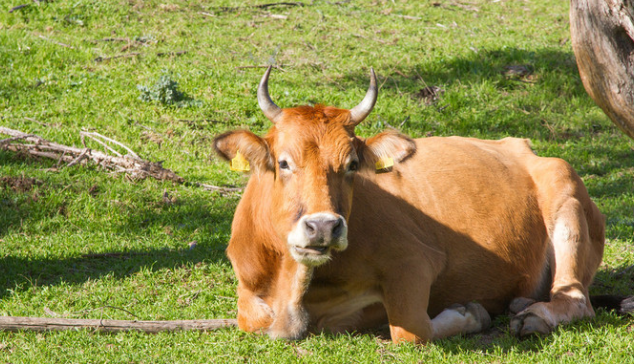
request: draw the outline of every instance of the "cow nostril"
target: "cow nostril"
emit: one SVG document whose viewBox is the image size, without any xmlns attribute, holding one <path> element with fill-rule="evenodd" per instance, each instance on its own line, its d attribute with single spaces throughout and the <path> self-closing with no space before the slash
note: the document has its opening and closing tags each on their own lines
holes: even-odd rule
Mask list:
<svg viewBox="0 0 634 364">
<path fill-rule="evenodd" d="M 310 238 L 316 237 L 318 229 L 317 225 L 314 221 L 308 220 L 307 219 L 304 223 L 305 225 L 305 229 L 306 235 Z"/>
<path fill-rule="evenodd" d="M 341 218 L 337 219 L 332 229 L 332 238 L 335 239 L 339 238 L 341 236 L 343 229 L 343 222 Z"/>
</svg>

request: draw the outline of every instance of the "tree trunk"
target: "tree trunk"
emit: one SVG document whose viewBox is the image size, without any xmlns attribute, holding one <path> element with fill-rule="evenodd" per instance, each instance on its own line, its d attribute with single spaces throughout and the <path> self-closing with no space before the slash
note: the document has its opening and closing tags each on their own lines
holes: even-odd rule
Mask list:
<svg viewBox="0 0 634 364">
<path fill-rule="evenodd" d="M 587 92 L 597 104 L 619 128 L 634 140 L 634 8 L 631 0 L 571 0 L 570 23 L 572 44 L 582 81 Z"/>
</svg>

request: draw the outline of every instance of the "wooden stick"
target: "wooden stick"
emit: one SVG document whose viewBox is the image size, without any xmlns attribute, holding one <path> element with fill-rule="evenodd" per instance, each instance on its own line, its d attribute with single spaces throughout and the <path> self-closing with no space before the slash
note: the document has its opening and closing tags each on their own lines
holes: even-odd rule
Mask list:
<svg viewBox="0 0 634 364">
<path fill-rule="evenodd" d="M 98 138 L 100 138 L 104 140 L 119 146 L 127 150 L 130 155 L 135 158 L 140 159 L 140 157 L 133 151 L 129 148 L 123 144 L 117 141 L 107 137 L 95 132 L 80 132 L 80 136 L 87 136 L 105 146 L 109 149 L 112 149 L 97 139 Z M 117 154 L 121 155 L 120 154 L 113 150 L 111 150 Z"/>
<path fill-rule="evenodd" d="M 112 320 L 102 319 L 76 319 L 54 318 L 19 317 L 0 317 L 0 331 L 55 331 L 89 329 L 98 332 L 106 332 L 137 331 L 148 333 L 156 333 L 165 331 L 169 332 L 178 331 L 208 331 L 237 326 L 237 320 L 231 319 L 191 320 L 163 321 Z"/>
<path fill-rule="evenodd" d="M 264 8 L 283 6 L 305 6 L 306 4 L 298 2 L 279 2 L 275 3 L 271 3 L 251 6 L 251 7 L 255 8 L 259 8 L 266 9 Z"/>
<path fill-rule="evenodd" d="M 63 43 L 50 39 L 42 35 L 38 35 L 38 37 L 42 39 L 53 43 L 67 48 L 74 49 L 75 49 L 73 46 Z"/>
<path fill-rule="evenodd" d="M 196 185 L 206 190 L 211 191 L 217 191 L 223 193 L 229 194 L 230 193 L 238 193 L 243 191 L 243 188 L 233 187 L 223 187 L 206 184 L 200 183 L 196 183 Z"/>
<path fill-rule="evenodd" d="M 237 66 L 233 68 L 236 69 L 242 69 L 261 68 L 267 68 L 270 66 L 268 65 L 248 65 L 246 66 Z M 280 67 L 284 67 L 287 65 L 269 65 L 277 69 L 282 71 L 284 70 Z"/>
<path fill-rule="evenodd" d="M 310 4 L 306 4 L 298 2 L 278 2 L 276 3 L 271 3 L 256 5 L 252 5 L 233 7 L 223 7 L 223 6 L 213 8 L 217 11 L 224 12 L 233 12 L 238 11 L 244 9 L 265 9 L 273 7 L 284 6 L 301 6 L 312 5 Z"/>
<path fill-rule="evenodd" d="M 9 10 L 9 13 L 12 13 L 17 10 L 21 9 L 30 5 L 31 4 L 24 4 L 16 6 Z"/>
<path fill-rule="evenodd" d="M 157 56 L 161 57 L 166 56 L 175 56 L 180 55 L 187 54 L 188 51 L 186 50 L 183 50 L 179 51 L 161 52 L 157 53 Z"/>
<path fill-rule="evenodd" d="M 101 62 L 108 61 L 113 59 L 122 58 L 127 58 L 132 57 L 139 56 L 142 54 L 138 52 L 133 52 L 131 53 L 130 53 L 118 55 L 106 57 L 103 57 L 99 56 L 94 59 L 95 62 Z"/>
<path fill-rule="evenodd" d="M 423 18 L 419 17 L 406 15 L 396 14 L 390 14 L 390 15 L 398 17 L 409 20 L 420 20 Z"/>
</svg>

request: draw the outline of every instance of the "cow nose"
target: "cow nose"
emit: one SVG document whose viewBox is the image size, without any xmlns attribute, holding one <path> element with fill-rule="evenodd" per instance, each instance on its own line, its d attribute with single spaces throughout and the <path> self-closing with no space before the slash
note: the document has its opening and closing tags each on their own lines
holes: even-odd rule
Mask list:
<svg viewBox="0 0 634 364">
<path fill-rule="evenodd" d="M 342 217 L 317 217 L 319 218 L 306 219 L 304 222 L 306 235 L 312 242 L 316 242 L 320 240 L 324 240 L 337 239 L 341 237 L 344 225 Z"/>
</svg>

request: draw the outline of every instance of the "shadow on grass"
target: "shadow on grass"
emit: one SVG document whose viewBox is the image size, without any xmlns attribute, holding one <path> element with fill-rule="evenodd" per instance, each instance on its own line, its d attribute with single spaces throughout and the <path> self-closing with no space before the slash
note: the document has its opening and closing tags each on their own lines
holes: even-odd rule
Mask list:
<svg viewBox="0 0 634 364">
<path fill-rule="evenodd" d="M 480 333 L 454 336 L 449 338 L 435 341 L 431 345 L 437 347 L 447 354 L 459 355 L 470 352 L 477 352 L 497 358 L 511 352 L 520 353 L 538 353 L 553 345 L 561 345 L 561 336 L 570 333 L 576 335 L 594 335 L 604 327 L 612 329 L 631 327 L 632 321 L 626 317 L 599 309 L 595 318 L 579 320 L 573 323 L 559 325 L 552 334 L 537 336 L 531 336 L 524 338 L 518 338 L 510 333 L 510 317 L 506 315 L 499 316 L 493 320 L 492 327 Z M 353 335 L 364 336 L 377 339 L 386 344 L 391 344 L 389 327 L 386 325 L 378 329 L 353 333 Z M 338 336 L 350 334 L 338 334 L 324 333 L 317 335 L 322 335 L 327 338 L 335 341 Z M 430 350 L 426 345 L 417 345 L 416 349 L 422 351 Z M 392 351 L 395 347 L 388 346 L 387 350 Z M 412 344 L 399 344 L 403 346 Z"/>
<path fill-rule="evenodd" d="M 107 275 L 111 275 L 116 278 L 122 278 L 133 274 L 145 268 L 156 270 L 167 268 L 171 269 L 187 264 L 194 264 L 200 262 L 210 262 L 225 261 L 224 249 L 198 247 L 192 251 L 185 249 L 178 250 L 166 249 L 102 253 L 62 259 L 56 258 L 45 259 L 39 258 L 34 259 L 9 256 L 0 258 L 0 270 L 2 274 L 0 280 L 0 299 L 9 294 L 10 290 L 25 284 L 29 286 L 53 286 L 61 283 L 80 284 L 90 280 L 95 280 Z"/>
<path fill-rule="evenodd" d="M 500 49 L 482 50 L 478 53 L 472 53 L 434 63 L 422 61 L 419 65 L 411 68 L 404 68 L 397 65 L 392 69 L 376 70 L 381 89 L 397 94 L 416 94 L 423 86 L 450 86 L 456 84 L 466 86 L 489 82 L 502 92 L 523 89 L 527 85 L 541 88 L 545 91 L 553 92 L 565 97 L 580 96 L 586 97 L 587 95 L 580 78 L 573 53 L 553 48 L 544 48 L 536 50 L 527 50 L 510 47 Z M 360 67 L 346 74 L 341 84 L 343 87 L 350 88 L 360 87 L 365 89 L 369 81 L 368 69 Z"/>
<path fill-rule="evenodd" d="M 0 300 L 16 287 L 51 286 L 62 283 L 79 284 L 108 275 L 123 278 L 147 268 L 157 270 L 202 262 L 227 262 L 225 237 L 229 236 L 234 204 L 234 200 L 216 199 L 208 192 L 209 198 L 201 197 L 197 192 L 178 197 L 176 202 L 160 195 L 160 182 L 151 185 L 152 190 L 133 194 L 125 190 L 116 190 L 122 185 L 99 172 L 78 171 L 76 175 L 43 174 L 35 169 L 51 167 L 50 161 L 40 161 L 0 152 L 0 163 L 9 169 L 22 170 L 23 176 L 0 176 L 0 248 L 3 239 L 10 231 L 14 238 L 23 234 L 33 244 L 51 241 L 45 239 L 47 234 L 56 234 L 59 238 L 47 252 L 36 256 L 12 255 L 6 248 L 0 249 Z M 68 239 L 64 234 L 75 236 L 85 232 L 93 253 L 77 256 L 79 248 L 65 245 L 87 243 Z M 98 214 L 108 214 L 106 206 L 115 203 L 121 203 L 110 212 L 111 220 Z M 118 243 L 132 242 L 132 248 L 116 247 Z M 154 238 L 163 240 L 160 247 L 151 244 Z M 75 256 L 63 257 L 63 251 L 76 252 Z M 77 215 L 95 214 L 97 223 L 87 216 Z M 188 244 L 194 240 L 198 241 L 192 248 Z M 147 249 L 140 247 L 148 240 Z M 137 185 L 140 191 L 149 188 Z M 100 248 L 101 238 L 105 248 Z M 44 176 L 35 178 L 28 175 Z M 172 184 L 164 184 L 172 189 Z M 113 198 L 122 200 L 113 202 Z"/>
<path fill-rule="evenodd" d="M 605 326 L 610 327 L 610 331 L 615 328 L 631 326 L 630 320 L 612 313 L 598 311 L 596 318 L 579 320 L 571 324 L 564 324 L 555 329 L 552 334 L 519 338 L 510 334 L 508 321 L 505 317 L 504 323 L 500 323 L 497 319 L 494 327 L 478 334 L 454 337 L 435 342 L 434 345 L 442 348 L 445 352 L 457 355 L 466 352 L 472 351 L 481 352 L 495 356 L 512 352 L 531 352 L 538 353 L 553 345 L 560 345 L 560 336 L 570 333 L 576 335 L 594 335 Z"/>
<path fill-rule="evenodd" d="M 577 136 L 578 130 L 554 130 L 541 116 L 545 101 L 560 108 L 568 108 L 567 101 L 577 98 L 584 98 L 591 102 L 581 82 L 572 52 L 554 48 L 531 50 L 507 47 L 499 49 L 482 50 L 435 62 L 422 61 L 415 67 L 390 66 L 377 70 L 381 89 L 378 104 L 382 103 L 381 98 L 388 98 L 396 95 L 408 97 L 419 102 L 414 108 L 431 119 L 438 115 L 423 111 L 430 109 L 449 116 L 452 121 L 432 127 L 435 135 L 452 135 L 475 136 L 490 132 L 492 136 L 507 135 L 547 140 L 563 140 Z M 367 87 L 368 79 L 367 69 L 360 67 L 345 76 L 340 87 L 349 88 Z M 600 132 L 603 125 L 587 115 L 587 127 L 589 132 Z M 423 90 L 426 86 L 437 87 L 448 92 L 435 95 L 438 99 L 432 102 L 428 91 Z M 428 132 L 429 125 L 409 125 L 411 132 L 422 127 Z M 502 106 L 492 109 L 488 104 L 488 97 L 501 98 L 490 103 Z M 450 117 L 454 114 L 462 113 L 462 119 Z M 485 90 L 491 88 L 499 92 L 492 94 Z M 409 131 L 406 122 L 402 130 Z M 508 104 L 504 100 L 513 101 Z"/>
</svg>

